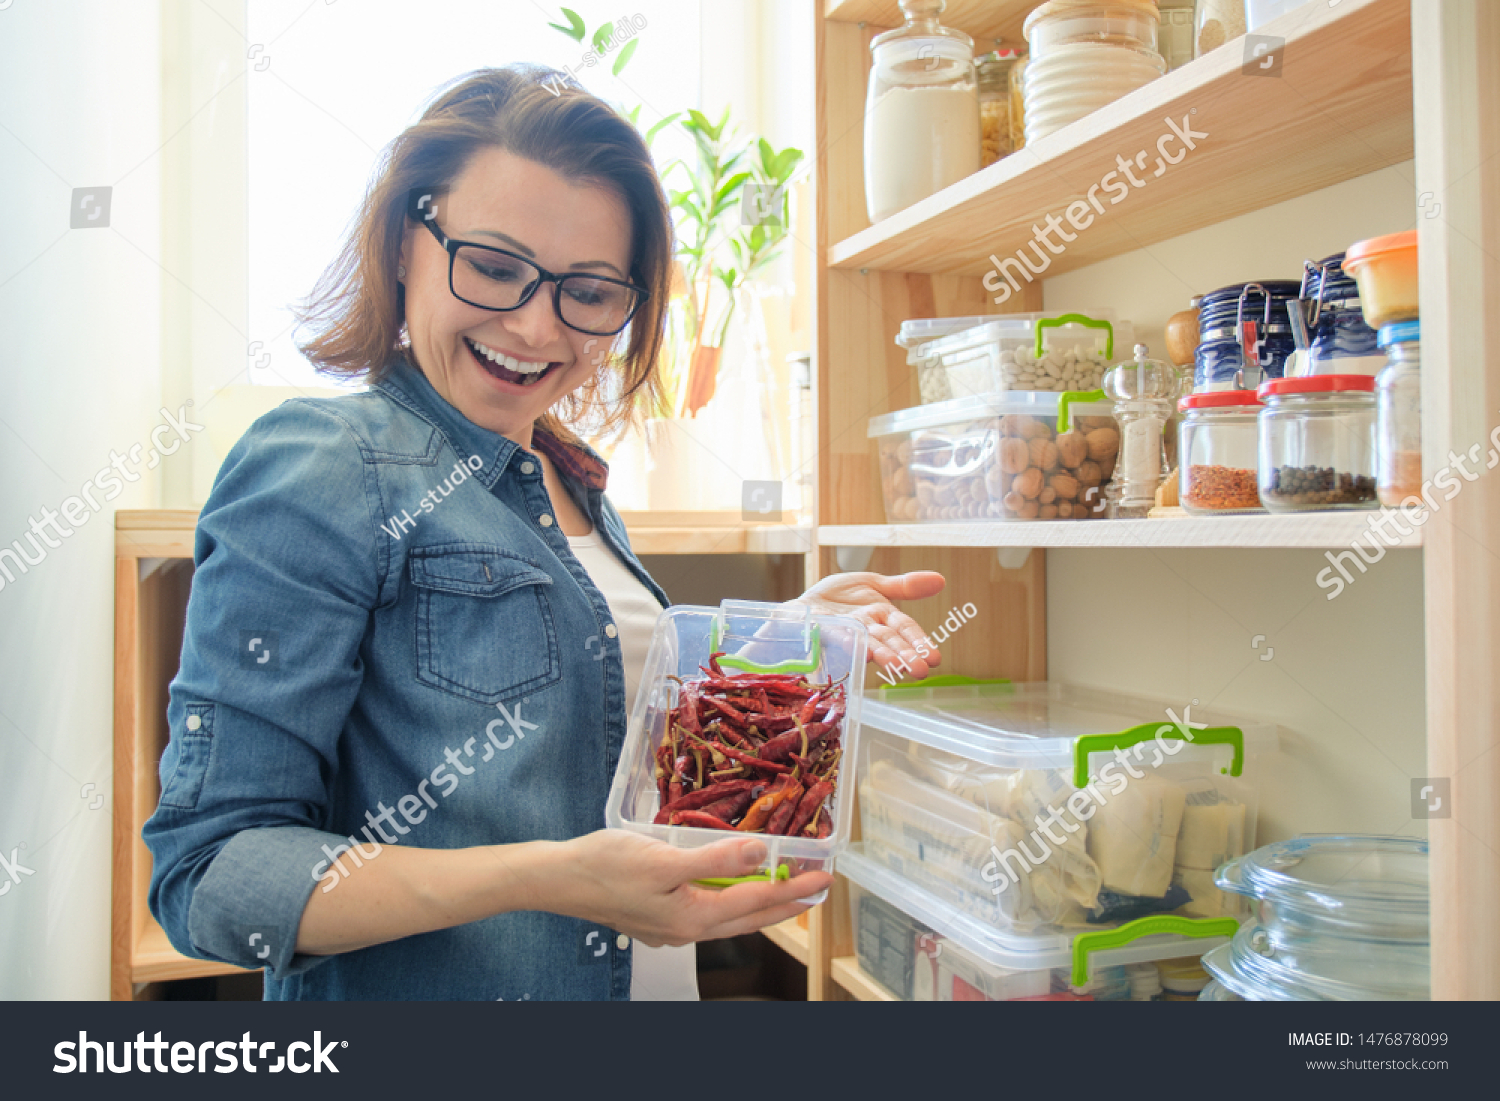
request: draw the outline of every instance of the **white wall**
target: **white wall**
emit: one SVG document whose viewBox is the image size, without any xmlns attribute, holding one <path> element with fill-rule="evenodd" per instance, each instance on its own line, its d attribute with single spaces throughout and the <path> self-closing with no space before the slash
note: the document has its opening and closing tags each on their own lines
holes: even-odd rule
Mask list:
<svg viewBox="0 0 1500 1101">
<path fill-rule="evenodd" d="M 1319 551 L 1151 550 L 1050 550 L 1048 554 L 1049 670 L 1052 678 L 1221 707 L 1275 720 L 1283 726 L 1283 758 L 1266 782 L 1261 811 L 1260 843 L 1308 832 L 1349 831 L 1425 835 L 1425 823 L 1410 820 L 1410 778 L 1426 775 L 1422 569 L 1422 551 L 1393 551 L 1332 602 L 1314 580 L 1327 561 Z M 1137 336 L 1164 359 L 1163 325 L 1193 294 L 1247 279 L 1296 278 L 1304 258 L 1321 259 L 1364 237 L 1404 230 L 1415 225 L 1413 166 L 1408 162 L 1049 280 L 1044 287 L 1047 310 L 1106 304 L 1136 323 Z"/>
<path fill-rule="evenodd" d="M 42 508 L 56 509 L 117 452 L 147 444 L 161 404 L 161 86 L 160 15 L 157 0 L 19 0 L 0 13 L 0 273 L 0 368 L 7 394 L 0 427 L 0 546 L 20 537 Z M 0 852 L 35 872 L 15 883 L 0 873 L 0 969 L 0 999 L 106 997 L 108 993 L 114 509 L 153 507 L 159 496 L 160 467 L 142 476 L 27 572 L 0 588 Z M 108 228 L 68 229 L 73 188 L 113 186 Z M 99 809 L 89 809 L 97 791 L 106 795 Z"/>
</svg>

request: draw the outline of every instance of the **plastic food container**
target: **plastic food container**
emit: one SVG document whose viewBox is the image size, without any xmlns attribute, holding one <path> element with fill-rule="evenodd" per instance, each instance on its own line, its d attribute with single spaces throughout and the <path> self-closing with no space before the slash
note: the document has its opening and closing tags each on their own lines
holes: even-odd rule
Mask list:
<svg viewBox="0 0 1500 1101">
<path fill-rule="evenodd" d="M 624 743 L 605 808 L 606 825 L 642 833 L 682 848 L 695 848 L 725 839 L 725 831 L 652 823 L 660 806 L 653 755 L 666 733 L 669 714 L 678 701 L 681 687 L 673 678 L 700 679 L 711 654 L 719 651 L 724 672 L 799 673 L 816 682 L 847 680 L 847 711 L 842 728 L 843 761 L 857 759 L 867 643 L 865 626 L 852 618 L 814 614 L 809 607 L 726 600 L 720 607 L 676 606 L 663 611 L 657 622 Z M 842 776 L 832 798 L 832 832 L 822 839 L 758 834 L 768 847 L 768 861 L 760 877 L 831 869 L 835 856 L 846 846 L 851 835 L 853 798 L 847 787 L 850 778 Z"/>
<path fill-rule="evenodd" d="M 870 420 L 867 435 L 878 442 L 883 495 L 888 523 L 966 519 L 1086 519 L 1103 515 L 1103 488 L 1114 472 L 1120 439 L 1108 402 L 1073 399 L 1074 395 L 1015 393 L 960 398 L 883 415 Z"/>
<path fill-rule="evenodd" d="M 1227 391 L 1189 395 L 1181 399 L 1178 406 L 1185 416 L 1179 428 L 1180 494 L 1181 505 L 1191 514 L 1263 512 L 1258 492 L 1258 415 L 1263 405 L 1254 391 Z"/>
<path fill-rule="evenodd" d="M 1031 51 L 1024 76 L 1026 145 L 1108 104 L 1164 74 L 1167 63 L 1157 51 L 1158 12 L 1155 0 L 1050 0 L 1028 14 L 1023 30 Z"/>
<path fill-rule="evenodd" d="M 1220 869 L 1216 878 L 1221 888 L 1255 899 L 1255 920 L 1240 931 L 1231 944 L 1212 951 L 1204 963 L 1224 988 L 1245 1000 L 1426 1000 L 1430 995 L 1430 933 L 1427 841 L 1418 838 L 1328 835 L 1304 837 L 1269 845 Z"/>
<path fill-rule="evenodd" d="M 1377 377 L 1377 492 L 1382 505 L 1396 507 L 1409 498 L 1421 497 L 1423 477 L 1421 434 L 1420 320 L 1412 320 L 1383 326 L 1379 334 L 1379 344 L 1388 354 L 1387 365 Z"/>
<path fill-rule="evenodd" d="M 1089 391 L 1098 389 L 1109 366 L 1129 358 L 1135 329 L 1130 322 L 1117 320 L 1111 311 L 1097 311 L 1092 315 L 1031 313 L 974 319 L 976 324 L 933 337 L 916 348 L 915 362 L 924 403 L 931 392 L 939 400 L 1008 391 Z"/>
<path fill-rule="evenodd" d="M 1343 267 L 1357 281 L 1366 324 L 1375 329 L 1399 321 L 1410 320 L 1419 317 L 1417 231 L 1410 231 L 1358 241 L 1347 250 Z"/>
<path fill-rule="evenodd" d="M 1320 511 L 1376 508 L 1376 423 L 1375 379 L 1367 375 L 1324 375 L 1308 377 L 1270 380 L 1259 387 L 1259 395 L 1266 406 L 1259 418 L 1260 501 L 1271 512 Z"/>
<path fill-rule="evenodd" d="M 927 346 L 941 337 L 973 328 L 995 320 L 993 316 L 972 316 L 957 318 L 910 319 L 903 322 L 894 343 L 907 351 L 907 364 L 917 369 L 921 403 L 926 404 L 950 400 L 955 396 L 949 386 L 947 375 L 927 351 Z"/>
<path fill-rule="evenodd" d="M 1257 798 L 1254 777 L 1276 746 L 1274 725 L 1239 720 L 1233 726 L 1189 711 L 1181 716 L 1194 735 L 1189 742 L 1168 712 L 1174 705 L 1069 685 L 1040 683 L 947 688 L 894 688 L 865 701 L 858 770 L 864 854 L 938 899 L 944 907 L 982 923 L 993 943 L 1031 952 L 1066 948 L 1072 934 L 1167 912 L 1195 919 L 1235 917 L 1243 906 L 1214 883 L 1214 869 L 1253 844 Z"/>
<path fill-rule="evenodd" d="M 863 842 L 841 854 L 836 865 L 849 884 L 850 918 L 861 970 L 899 999 L 918 1001 L 1130 1001 L 1133 987 L 1127 968 L 1197 953 L 1225 943 L 1237 925 L 1230 917 L 1203 924 L 1167 915 L 1145 918 L 1115 929 L 1086 931 L 1070 938 L 1002 936 L 870 857 Z"/>
</svg>

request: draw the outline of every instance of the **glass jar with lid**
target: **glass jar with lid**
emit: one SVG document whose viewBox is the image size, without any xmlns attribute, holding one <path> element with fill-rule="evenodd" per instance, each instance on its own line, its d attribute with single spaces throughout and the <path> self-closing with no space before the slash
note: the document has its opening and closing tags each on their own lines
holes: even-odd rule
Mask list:
<svg viewBox="0 0 1500 1101">
<path fill-rule="evenodd" d="M 1410 497 L 1420 498 L 1422 493 L 1422 460 L 1420 352 L 1420 320 L 1410 320 L 1385 325 L 1379 330 L 1378 341 L 1388 356 L 1387 365 L 1377 376 L 1377 491 L 1381 504 L 1394 508 Z"/>
<path fill-rule="evenodd" d="M 976 60 L 976 66 L 981 130 L 981 166 L 987 166 L 1012 153 L 1015 149 L 1011 136 L 1009 79 L 1011 71 L 1024 55 L 1015 49 L 994 50 Z"/>
<path fill-rule="evenodd" d="M 1255 391 L 1240 390 L 1187 395 L 1178 403 L 1184 417 L 1179 429 L 1180 501 L 1189 513 L 1242 513 L 1263 511 L 1259 496 L 1258 463 L 1258 416 L 1263 405 Z"/>
<path fill-rule="evenodd" d="M 1181 379 L 1176 369 L 1164 363 L 1149 359 L 1147 346 L 1137 344 L 1133 362 L 1112 368 L 1104 377 L 1103 391 L 1114 403 L 1114 416 L 1120 427 L 1120 450 L 1114 478 L 1106 492 L 1109 518 L 1143 518 L 1154 505 L 1156 492 L 1170 466 L 1164 444 L 1164 429 L 1174 410 L 1181 386 Z"/>
<path fill-rule="evenodd" d="M 1029 60 L 1024 53 L 1009 70 L 1008 79 L 1010 114 L 1010 138 L 1013 151 L 1023 148 L 1025 144 L 1024 103 L 1024 75 Z"/>
<path fill-rule="evenodd" d="M 1023 26 L 1030 54 L 1025 73 L 1025 126 L 1028 145 L 1118 99 L 1165 73 L 1167 63 L 1157 51 L 1159 16 L 1155 0 L 1049 0 L 1029 13 Z"/>
<path fill-rule="evenodd" d="M 1324 375 L 1268 380 L 1258 390 L 1266 407 L 1259 416 L 1259 471 L 1261 503 L 1272 512 L 1320 511 L 1376 508 L 1376 418 L 1375 379 L 1367 375 Z"/>
<path fill-rule="evenodd" d="M 873 63 L 869 76 L 864 135 L 864 171 L 868 217 L 874 224 L 980 169 L 980 118 L 971 38 L 937 22 L 946 0 L 900 0 L 906 24 L 879 36 L 872 41 Z"/>
<path fill-rule="evenodd" d="M 1309 345 L 1303 374 L 1376 374 L 1385 366 L 1385 357 L 1378 351 L 1376 331 L 1366 324 L 1356 281 L 1343 270 L 1344 253 L 1339 253 L 1320 261 L 1307 261 L 1298 305 L 1302 312 Z"/>
</svg>

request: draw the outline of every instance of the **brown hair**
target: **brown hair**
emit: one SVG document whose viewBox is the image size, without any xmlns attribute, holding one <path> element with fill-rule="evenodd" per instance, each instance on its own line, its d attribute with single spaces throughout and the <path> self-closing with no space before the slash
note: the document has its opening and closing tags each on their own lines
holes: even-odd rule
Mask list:
<svg viewBox="0 0 1500 1101">
<path fill-rule="evenodd" d="M 641 404 L 660 405 L 661 383 L 655 368 L 663 337 L 671 271 L 672 226 L 665 196 L 645 142 L 627 119 L 561 74 L 535 65 L 477 70 L 453 82 L 386 148 L 348 239 L 298 313 L 299 321 L 312 323 L 316 336 L 298 347 L 322 372 L 374 382 L 409 351 L 401 342 L 405 316 L 404 287 L 397 281 L 396 270 L 413 190 L 443 196 L 479 149 L 495 146 L 548 167 L 567 178 L 615 190 L 630 210 L 633 252 L 631 277 L 651 294 L 630 323 L 625 351 L 616 357 L 616 372 L 599 372 L 539 418 L 538 426 L 560 439 L 577 441 L 572 425 L 586 422 L 594 435 L 605 435 L 634 420 Z"/>
</svg>

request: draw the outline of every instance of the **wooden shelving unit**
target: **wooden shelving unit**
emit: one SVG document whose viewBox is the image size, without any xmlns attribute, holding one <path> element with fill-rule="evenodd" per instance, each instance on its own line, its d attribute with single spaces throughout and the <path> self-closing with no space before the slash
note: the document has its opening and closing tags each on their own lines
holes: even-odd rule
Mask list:
<svg viewBox="0 0 1500 1101">
<path fill-rule="evenodd" d="M 810 934 L 807 927 L 797 924 L 796 920 L 792 919 L 761 930 L 762 934 L 793 958 L 805 966 L 809 963 L 810 953 Z"/>
<path fill-rule="evenodd" d="M 1280 79 L 1267 79 L 1245 67 L 1245 42 L 1238 39 L 871 228 L 863 204 L 863 120 L 871 38 L 902 22 L 896 0 L 814 0 L 816 137 L 816 384 L 819 467 L 816 542 L 808 577 L 833 573 L 847 548 L 870 548 L 868 568 L 886 573 L 934 568 L 1005 631 L 957 633 L 943 646 L 946 670 L 1032 681 L 1047 678 L 1046 550 L 1050 548 L 1345 549 L 1368 531 L 1368 515 L 1340 514 L 1071 522 L 886 524 L 868 418 L 919 403 L 915 377 L 893 340 L 903 319 L 1041 309 L 1042 281 L 1413 159 L 1417 176 L 1411 220 L 1421 231 L 1424 441 L 1428 471 L 1444 466 L 1451 441 L 1485 439 L 1500 402 L 1500 197 L 1500 7 L 1483 0 L 1346 0 L 1302 5 L 1257 32 L 1282 39 Z M 1401 549 L 1421 555 L 1426 624 L 1427 774 L 1452 777 L 1471 828 L 1450 820 L 1432 820 L 1433 992 L 1435 998 L 1500 999 L 1500 869 L 1494 835 L 1472 825 L 1500 821 L 1500 756 L 1492 752 L 1500 712 L 1500 592 L 1500 478 L 1479 482 L 1409 535 L 1389 534 Z M 809 921 L 809 999 L 890 999 L 857 965 L 845 883 L 840 879 Z M 981 281 L 996 261 L 1032 244 L 1033 228 L 1088 197 L 1094 188 L 1105 210 L 1001 308 Z M 998 34 L 1014 45 L 1033 2 L 950 0 L 942 19 L 987 47 Z M 1100 181 L 1138 151 L 1149 152 L 1126 196 L 1111 205 Z M 948 606 L 939 600 L 907 608 L 921 622 L 940 622 Z M 1167 120 L 1209 136 L 1184 152 Z M 1418 217 L 1415 193 L 1442 202 L 1442 216 Z M 1349 640 L 1354 647 L 1379 647 L 1388 640 Z M 1182 157 L 1157 169 L 1160 151 Z"/>
</svg>

